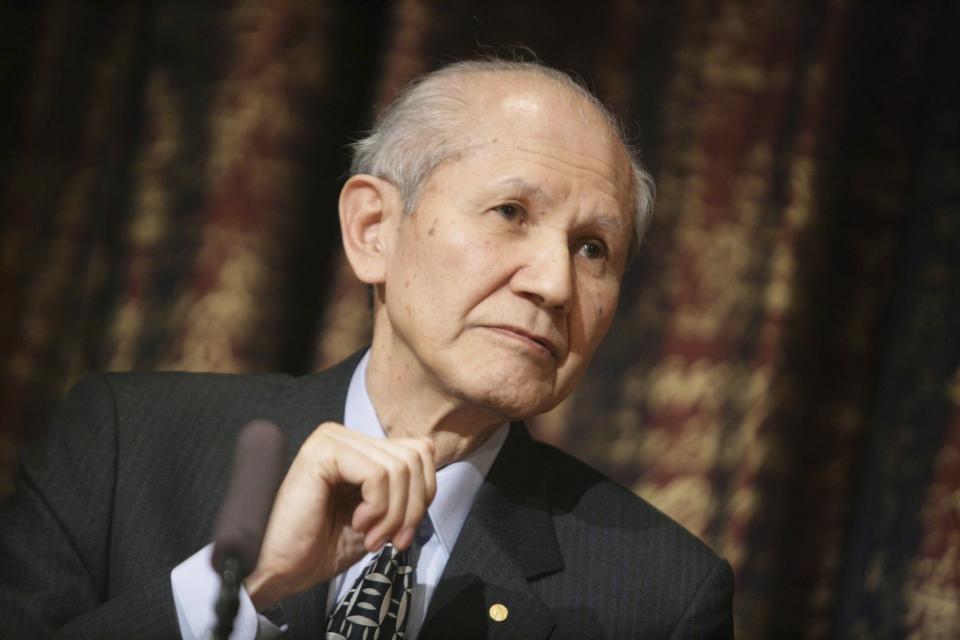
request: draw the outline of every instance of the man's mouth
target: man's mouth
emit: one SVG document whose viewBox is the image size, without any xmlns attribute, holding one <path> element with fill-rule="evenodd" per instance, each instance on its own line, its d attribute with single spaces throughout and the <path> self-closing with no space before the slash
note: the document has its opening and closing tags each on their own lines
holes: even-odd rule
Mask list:
<svg viewBox="0 0 960 640">
<path fill-rule="evenodd" d="M 540 349 L 553 358 L 558 360 L 559 354 L 559 349 L 556 343 L 549 338 L 543 335 L 528 331 L 522 328 L 505 325 L 499 325 L 497 326 L 489 326 L 488 328 L 502 334 L 517 340 L 527 343 Z"/>
</svg>

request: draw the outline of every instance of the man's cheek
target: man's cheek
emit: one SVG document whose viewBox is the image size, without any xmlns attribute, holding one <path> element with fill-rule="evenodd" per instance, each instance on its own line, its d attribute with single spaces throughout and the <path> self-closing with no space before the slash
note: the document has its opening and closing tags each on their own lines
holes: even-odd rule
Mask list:
<svg viewBox="0 0 960 640">
<path fill-rule="evenodd" d="M 595 346 L 603 339 L 612 324 L 618 304 L 619 286 L 604 284 L 588 294 L 582 306 L 584 310 L 580 315 L 585 337 Z"/>
</svg>

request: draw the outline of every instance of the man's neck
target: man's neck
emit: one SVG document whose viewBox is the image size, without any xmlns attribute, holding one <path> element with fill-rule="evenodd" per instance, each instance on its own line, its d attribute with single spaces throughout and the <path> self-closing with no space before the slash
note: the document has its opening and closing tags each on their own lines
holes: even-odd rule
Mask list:
<svg viewBox="0 0 960 640">
<path fill-rule="evenodd" d="M 366 389 L 384 430 L 389 438 L 430 437 L 434 445 L 436 467 L 440 468 L 463 458 L 489 437 L 507 419 L 483 408 L 472 406 L 444 392 L 438 381 L 434 380 L 420 367 L 398 362 L 394 354 L 387 355 L 385 345 L 378 345 L 375 339 L 366 373 Z"/>
</svg>

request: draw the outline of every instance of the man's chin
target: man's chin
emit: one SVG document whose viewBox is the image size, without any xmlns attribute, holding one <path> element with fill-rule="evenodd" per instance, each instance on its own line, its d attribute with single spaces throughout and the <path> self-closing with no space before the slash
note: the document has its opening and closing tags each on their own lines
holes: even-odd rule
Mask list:
<svg viewBox="0 0 960 640">
<path fill-rule="evenodd" d="M 486 407 L 489 412 L 500 417 L 503 421 L 524 420 L 549 411 L 559 404 L 562 399 L 555 396 L 550 390 L 502 386 L 487 390 L 478 397 L 479 403 Z"/>
</svg>

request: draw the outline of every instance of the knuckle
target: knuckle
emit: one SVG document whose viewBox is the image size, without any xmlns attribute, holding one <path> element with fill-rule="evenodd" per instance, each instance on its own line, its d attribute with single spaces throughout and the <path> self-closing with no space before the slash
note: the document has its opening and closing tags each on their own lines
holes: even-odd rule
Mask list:
<svg viewBox="0 0 960 640">
<path fill-rule="evenodd" d="M 314 431 L 306 440 L 301 447 L 297 455 L 304 454 L 313 457 L 323 449 L 325 445 L 325 439 L 324 434 Z"/>
<path fill-rule="evenodd" d="M 389 482 L 389 472 L 385 467 L 379 466 L 372 470 L 370 475 L 370 479 L 378 485 L 383 485 Z"/>
<path fill-rule="evenodd" d="M 323 445 L 337 428 L 336 423 L 328 422 L 320 423 L 310 434 L 302 447 L 317 447 Z"/>
<path fill-rule="evenodd" d="M 399 478 L 400 479 L 406 479 L 409 475 L 409 470 L 404 461 L 397 457 L 391 457 L 388 463 L 390 470 L 390 474 Z"/>
<path fill-rule="evenodd" d="M 327 421 L 319 424 L 315 431 L 323 433 L 329 433 L 337 430 L 341 427 L 336 422 Z"/>
<path fill-rule="evenodd" d="M 387 511 L 387 505 L 385 501 L 379 501 L 370 504 L 367 514 L 372 524 L 383 518 Z"/>
<path fill-rule="evenodd" d="M 377 516 L 381 515 L 386 510 L 388 505 L 388 501 L 385 495 L 381 493 L 376 493 L 367 498 L 363 501 L 367 504 L 372 515 Z"/>
<path fill-rule="evenodd" d="M 411 449 L 405 448 L 400 451 L 400 456 L 408 469 L 411 470 L 417 469 L 421 464 L 421 459 L 419 453 Z"/>
</svg>

